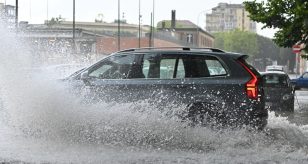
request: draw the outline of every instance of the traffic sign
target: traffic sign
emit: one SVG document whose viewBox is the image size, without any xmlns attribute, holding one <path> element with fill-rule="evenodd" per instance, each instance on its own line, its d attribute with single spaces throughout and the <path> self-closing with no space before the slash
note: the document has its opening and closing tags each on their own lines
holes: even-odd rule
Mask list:
<svg viewBox="0 0 308 164">
<path fill-rule="evenodd" d="M 292 48 L 293 52 L 296 54 L 301 52 L 301 49 L 300 45 L 294 45 Z"/>
</svg>

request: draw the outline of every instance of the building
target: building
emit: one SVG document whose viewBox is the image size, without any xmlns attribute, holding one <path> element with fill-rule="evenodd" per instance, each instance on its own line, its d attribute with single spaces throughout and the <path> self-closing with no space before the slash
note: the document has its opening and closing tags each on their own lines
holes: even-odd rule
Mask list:
<svg viewBox="0 0 308 164">
<path fill-rule="evenodd" d="M 212 35 L 208 32 L 188 20 L 176 20 L 175 15 L 175 10 L 173 10 L 171 20 L 165 20 L 158 22 L 157 27 L 157 31 L 154 36 L 165 40 L 169 40 L 171 41 L 172 39 L 180 45 L 184 46 L 199 47 L 213 47 L 214 45 L 214 36 Z"/>
<path fill-rule="evenodd" d="M 237 4 L 219 3 L 217 7 L 212 8 L 212 13 L 206 14 L 206 29 L 207 31 L 212 33 L 217 32 L 223 32 L 232 30 L 237 29 L 244 31 L 256 32 L 256 22 L 252 21 L 249 17 L 249 14 L 245 9 L 243 4 Z"/>
<path fill-rule="evenodd" d="M 3 21 L 8 24 L 9 27 L 14 27 L 15 23 L 15 6 L 9 5 L 3 4 L 5 3 L 0 3 L 0 16 Z"/>
<path fill-rule="evenodd" d="M 97 46 L 96 49 L 98 54 L 107 55 L 114 52 L 118 51 L 117 42 L 117 38 L 113 37 L 98 37 L 96 42 Z M 134 37 L 121 37 L 121 50 L 127 49 L 138 48 L 139 44 L 139 40 Z M 180 45 L 171 41 L 164 40 L 156 38 L 153 40 L 155 47 L 178 47 L 182 45 Z M 142 37 L 140 41 L 140 47 L 149 47 L 150 42 L 149 38 L 143 37 Z"/>
<path fill-rule="evenodd" d="M 77 28 L 86 30 L 91 31 L 98 34 L 101 34 L 109 36 L 117 36 L 118 30 L 118 23 L 114 23 L 96 22 L 75 22 L 75 27 Z M 128 24 L 124 22 L 121 22 L 120 27 L 120 32 L 121 36 L 126 37 L 138 37 L 139 31 L 139 26 L 134 24 Z M 72 29 L 72 26 L 73 22 L 71 21 L 58 21 L 60 22 L 55 22 L 53 23 L 49 22 L 45 22 L 46 25 L 50 28 L 61 28 Z M 149 26 L 141 26 L 141 37 L 145 36 L 150 30 Z"/>
</svg>

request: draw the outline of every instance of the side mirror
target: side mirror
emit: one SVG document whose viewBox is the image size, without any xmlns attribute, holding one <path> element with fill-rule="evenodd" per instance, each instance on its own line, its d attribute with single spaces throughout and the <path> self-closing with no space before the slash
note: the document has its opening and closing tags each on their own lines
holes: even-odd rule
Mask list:
<svg viewBox="0 0 308 164">
<path fill-rule="evenodd" d="M 85 71 L 81 73 L 80 79 L 83 80 L 88 80 L 89 79 L 89 75 L 88 71 Z"/>
</svg>

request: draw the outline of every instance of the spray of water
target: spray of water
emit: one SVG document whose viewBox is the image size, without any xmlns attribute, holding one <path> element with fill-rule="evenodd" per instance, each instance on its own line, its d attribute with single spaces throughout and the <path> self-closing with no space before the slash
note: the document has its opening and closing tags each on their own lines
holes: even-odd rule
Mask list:
<svg viewBox="0 0 308 164">
<path fill-rule="evenodd" d="M 204 127 L 191 127 L 174 116 L 167 115 L 146 102 L 116 104 L 114 103 L 83 103 L 82 99 L 70 92 L 69 86 L 54 79 L 50 72 L 39 71 L 39 73 L 34 73 L 32 65 L 35 59 L 26 45 L 21 43 L 15 33 L 8 33 L 3 25 L 0 29 L 0 52 L 0 105 L 0 129 L 1 133 L 0 140 L 0 157 L 7 161 L 14 160 L 20 160 L 32 162 L 86 162 L 93 163 L 97 162 L 116 163 L 143 163 L 183 161 L 187 163 L 216 163 L 287 162 L 307 162 L 307 128 L 291 124 L 285 117 L 277 117 L 274 113 L 270 113 L 268 129 L 261 132 L 250 131 L 243 129 L 234 129 L 214 130 Z M 166 110 L 176 113 L 181 110 L 182 106 L 172 107 L 165 106 Z M 118 156 L 119 152 L 122 156 Z"/>
</svg>

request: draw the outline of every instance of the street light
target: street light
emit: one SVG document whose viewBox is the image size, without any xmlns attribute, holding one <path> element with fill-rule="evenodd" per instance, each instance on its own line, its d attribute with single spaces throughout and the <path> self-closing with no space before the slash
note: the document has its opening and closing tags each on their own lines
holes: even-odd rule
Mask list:
<svg viewBox="0 0 308 164">
<path fill-rule="evenodd" d="M 140 7 L 140 0 L 139 1 L 139 16 L 138 14 L 139 18 L 139 26 L 138 37 L 139 49 L 141 46 L 141 20 Z"/>
<path fill-rule="evenodd" d="M 16 2 L 15 6 L 16 4 L 15 15 L 15 26 L 17 30 L 18 26 L 18 0 L 16 0 L 15 4 Z"/>
<path fill-rule="evenodd" d="M 118 0 L 118 51 L 120 51 L 120 0 Z"/>
<path fill-rule="evenodd" d="M 75 45 L 76 47 L 75 42 L 75 0 L 73 0 L 73 44 L 72 49 L 73 47 L 73 52 L 74 54 L 76 49 Z"/>
</svg>

